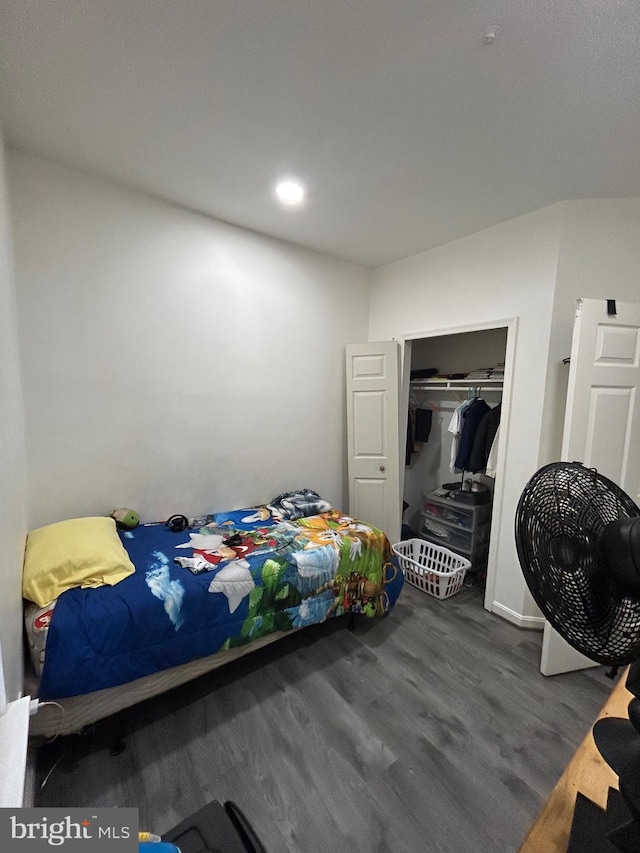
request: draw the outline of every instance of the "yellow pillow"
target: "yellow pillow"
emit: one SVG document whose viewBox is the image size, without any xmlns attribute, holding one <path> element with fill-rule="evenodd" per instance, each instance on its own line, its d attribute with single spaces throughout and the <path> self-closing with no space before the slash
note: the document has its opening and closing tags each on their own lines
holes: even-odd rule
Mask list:
<svg viewBox="0 0 640 853">
<path fill-rule="evenodd" d="M 42 527 L 32 531 L 27 535 L 23 575 L 23 597 L 45 607 L 66 590 L 73 587 L 96 587 L 115 584 L 134 573 L 135 568 L 117 534 L 115 520 L 107 517 L 88 517 L 67 520 Z"/>
</svg>

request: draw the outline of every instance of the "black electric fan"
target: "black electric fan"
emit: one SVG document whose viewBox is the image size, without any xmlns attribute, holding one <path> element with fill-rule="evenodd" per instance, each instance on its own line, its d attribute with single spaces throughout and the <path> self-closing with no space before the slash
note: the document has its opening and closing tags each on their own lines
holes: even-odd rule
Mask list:
<svg viewBox="0 0 640 853">
<path fill-rule="evenodd" d="M 515 531 L 517 551 L 524 577 L 533 597 L 550 624 L 572 647 L 596 662 L 614 666 L 632 664 L 626 685 L 634 696 L 629 706 L 629 719 L 607 719 L 596 722 L 593 733 L 598 749 L 619 778 L 620 793 L 632 819 L 607 835 L 614 849 L 625 851 L 640 851 L 640 509 L 619 486 L 595 470 L 578 463 L 559 463 L 542 467 L 528 482 L 520 498 L 516 514 Z"/>
</svg>

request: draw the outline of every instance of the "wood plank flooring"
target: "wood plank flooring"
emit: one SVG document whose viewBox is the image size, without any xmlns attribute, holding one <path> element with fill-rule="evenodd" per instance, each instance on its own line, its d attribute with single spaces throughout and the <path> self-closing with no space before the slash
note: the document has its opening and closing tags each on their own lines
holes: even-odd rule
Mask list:
<svg viewBox="0 0 640 853">
<path fill-rule="evenodd" d="M 142 706 L 97 728 L 90 738 L 62 738 L 37 750 L 36 806 L 131 806 L 140 808 L 140 826 L 161 834 L 211 800 L 234 800 L 245 811 L 269 853 L 323 853 L 327 851 L 394 853 L 492 853 L 517 851 L 543 804 L 614 686 L 602 667 L 547 679 L 538 672 L 541 634 L 519 629 L 482 609 L 479 589 L 469 588 L 442 602 L 406 585 L 394 612 L 384 620 L 358 620 L 355 632 L 346 631 L 346 619 L 307 629 Z M 107 747 L 122 726 L 127 749 L 114 757 Z M 59 758 L 44 788 L 40 784 Z"/>
</svg>

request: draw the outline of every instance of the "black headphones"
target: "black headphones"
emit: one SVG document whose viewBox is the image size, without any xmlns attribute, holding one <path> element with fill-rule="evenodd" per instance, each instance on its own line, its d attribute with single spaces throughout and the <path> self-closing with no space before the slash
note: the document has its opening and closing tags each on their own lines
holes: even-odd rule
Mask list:
<svg viewBox="0 0 640 853">
<path fill-rule="evenodd" d="M 186 516 L 177 514 L 172 516 L 166 521 L 165 526 L 173 532 L 181 532 L 189 527 L 189 522 Z"/>
</svg>

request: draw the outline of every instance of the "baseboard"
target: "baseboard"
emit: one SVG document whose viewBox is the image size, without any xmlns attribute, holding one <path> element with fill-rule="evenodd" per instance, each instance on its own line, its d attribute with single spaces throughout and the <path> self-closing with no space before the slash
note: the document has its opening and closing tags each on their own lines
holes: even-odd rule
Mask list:
<svg viewBox="0 0 640 853">
<path fill-rule="evenodd" d="M 521 628 L 541 631 L 544 629 L 545 619 L 543 616 L 525 616 L 514 611 L 498 602 L 494 601 L 491 605 L 490 611 Z"/>
</svg>

